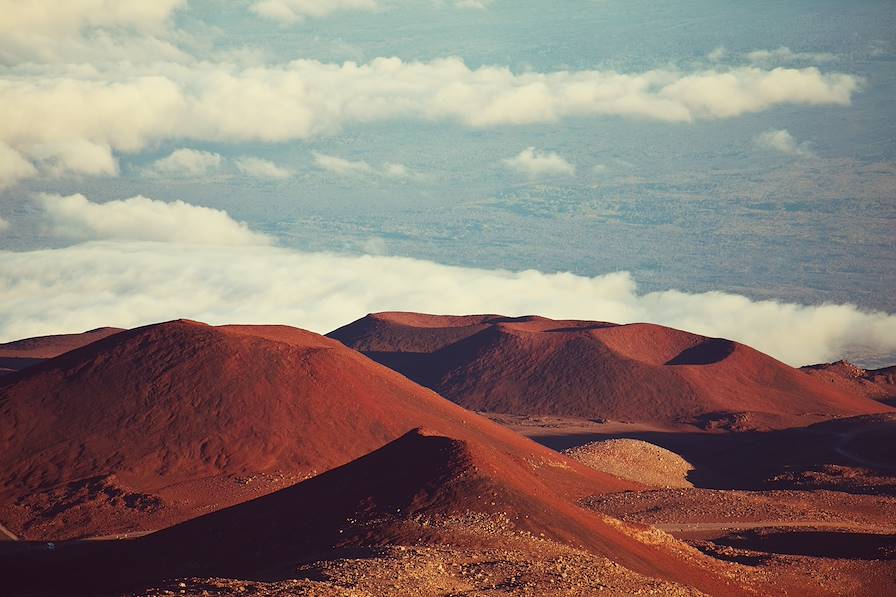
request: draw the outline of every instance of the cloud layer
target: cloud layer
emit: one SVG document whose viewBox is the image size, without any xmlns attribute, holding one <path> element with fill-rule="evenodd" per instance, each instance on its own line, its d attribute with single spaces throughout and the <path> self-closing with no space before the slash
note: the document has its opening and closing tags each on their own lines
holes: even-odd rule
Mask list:
<svg viewBox="0 0 896 597">
<path fill-rule="evenodd" d="M 164 37 L 172 37 L 168 27 L 170 17 L 178 9 L 186 5 L 186 0 L 154 0 L 150 2 L 111 0 L 0 0 L 0 64 L 19 65 L 35 62 L 84 62 L 138 59 L 152 61 L 186 57 L 182 50 Z"/>
<path fill-rule="evenodd" d="M 509 68 L 488 66 L 472 69 L 457 57 L 424 62 L 405 62 L 397 58 L 378 58 L 366 64 L 333 64 L 304 59 L 273 66 L 242 67 L 228 63 L 157 63 L 144 72 L 132 65 L 120 72 L 113 69 L 99 74 L 72 66 L 21 76 L 0 77 L 0 102 L 7 116 L 0 120 L 0 141 L 19 163 L 48 164 L 58 172 L 115 173 L 114 153 L 140 151 L 152 143 L 173 139 L 215 142 L 280 142 L 332 134 L 349 124 L 402 119 L 456 122 L 468 127 L 489 127 L 553 122 L 565 117 L 614 116 L 676 122 L 735 117 L 785 104 L 820 105 L 848 105 L 860 86 L 860 79 L 844 73 L 823 73 L 815 68 L 765 70 L 753 67 L 685 73 L 663 70 L 632 74 L 604 71 L 512 72 Z M 28 175 L 19 167 L 2 179 L 7 185 Z"/>
<path fill-rule="evenodd" d="M 270 243 L 268 238 L 249 229 L 246 224 L 235 221 L 224 211 L 188 204 L 182 201 L 166 202 L 140 196 L 103 203 L 90 202 L 84 195 L 77 194 L 66 196 L 51 194 L 42 194 L 35 199 L 44 212 L 48 233 L 58 237 L 77 241 L 111 239 L 170 242 L 187 245 L 265 245 Z"/>
<path fill-rule="evenodd" d="M 212 323 L 285 323 L 324 333 L 374 310 L 410 310 L 437 313 L 478 313 L 527 314 L 627 322 L 648 321 L 744 342 L 795 365 L 838 359 L 858 344 L 884 354 L 896 351 L 896 315 L 864 312 L 850 305 L 804 306 L 770 301 L 754 302 L 742 296 L 723 293 L 692 294 L 675 291 L 641 294 L 629 273 L 621 272 L 591 278 L 573 275 L 460 268 L 407 258 L 303 253 L 275 247 L 185 247 L 170 243 L 92 242 L 62 249 L 0 254 L 0 341 L 40 334 L 78 331 L 103 325 L 132 326 L 184 316 Z"/>
<path fill-rule="evenodd" d="M 374 310 L 409 310 L 438 313 L 471 313 L 494 312 L 510 315 L 539 314 L 551 317 L 593 319 L 623 323 L 645 321 L 742 341 L 794 365 L 840 358 L 857 346 L 883 355 L 896 352 L 896 315 L 863 311 L 851 305 L 806 306 L 770 301 L 754 301 L 739 295 L 716 292 L 695 294 L 676 291 L 641 293 L 629 273 L 619 272 L 595 277 L 454 267 L 410 258 L 305 253 L 263 244 L 269 240 L 231 219 L 226 213 L 176 202 L 166 203 L 141 197 L 97 205 L 78 194 L 70 197 L 44 196 L 40 199 L 53 230 L 64 237 L 91 241 L 61 249 L 0 253 L 0 341 L 41 334 L 78 331 L 103 325 L 131 326 L 184 316 L 208 322 L 283 323 L 325 332 Z"/>
<path fill-rule="evenodd" d="M 122 2 L 118 0 L 68 0 L 61 2 L 54 0 L 0 0 L 0 33 L 9 34 L 22 31 L 60 33 L 75 31 L 88 26 L 133 26 L 138 27 L 155 26 L 165 21 L 175 9 L 185 4 L 185 0 L 154 0 L 150 2 Z"/>
</svg>

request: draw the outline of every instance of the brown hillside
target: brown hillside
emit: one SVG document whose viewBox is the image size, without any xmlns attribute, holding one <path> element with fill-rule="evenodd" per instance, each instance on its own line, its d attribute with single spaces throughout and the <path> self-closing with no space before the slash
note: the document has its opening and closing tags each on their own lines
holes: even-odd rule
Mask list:
<svg viewBox="0 0 896 597">
<path fill-rule="evenodd" d="M 481 411 L 531 415 L 543 414 L 657 423 L 694 423 L 707 427 L 735 429 L 790 426 L 833 417 L 888 411 L 887 407 L 845 387 L 824 382 L 740 343 L 707 337 L 652 324 L 619 325 L 582 321 L 556 321 L 540 317 L 510 318 L 494 315 L 456 317 L 398 313 L 381 313 L 368 316 L 328 334 L 465 407 Z"/>
<path fill-rule="evenodd" d="M 858 393 L 896 407 L 896 365 L 879 369 L 867 370 L 843 360 L 832 363 L 826 363 L 806 366 L 801 368 L 805 372 L 817 377 L 825 382 L 842 388 L 847 391 Z"/>
<path fill-rule="evenodd" d="M 275 578 L 291 574 L 297 563 L 330 554 L 395 545 L 445 545 L 473 549 L 499 546 L 532 550 L 535 559 L 546 540 L 562 543 L 608 558 L 636 572 L 692 586 L 712 595 L 745 594 L 744 589 L 721 574 L 723 565 L 655 532 L 646 532 L 587 511 L 564 499 L 526 464 L 499 449 L 475 440 L 462 440 L 418 429 L 355 461 L 310 480 L 253 501 L 195 519 L 138 540 L 97 546 L 62 548 L 55 553 L 26 553 L 4 562 L 13 584 L 22 583 L 33 589 L 65 580 L 67 588 L 107 589 L 122 577 L 135 584 L 175 577 Z"/>
<path fill-rule="evenodd" d="M 122 328 L 103 327 L 78 334 L 53 335 L 29 338 L 0 344 L 0 374 L 14 372 L 99 340 L 122 331 Z"/>
<path fill-rule="evenodd" d="M 212 326 L 188 321 L 175 321 L 122 332 L 1 379 L 0 387 L 0 522 L 24 538 L 56 539 L 158 529 L 184 519 L 268 493 L 357 458 L 419 426 L 486 444 L 539 471 L 544 480 L 571 497 L 630 488 L 634 485 L 591 470 L 457 406 L 337 342 L 309 332 L 281 326 Z"/>
</svg>

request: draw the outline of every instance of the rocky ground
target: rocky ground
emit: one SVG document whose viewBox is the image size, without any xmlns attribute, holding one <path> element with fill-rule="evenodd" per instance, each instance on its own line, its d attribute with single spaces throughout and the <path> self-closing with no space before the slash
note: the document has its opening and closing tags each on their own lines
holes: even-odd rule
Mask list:
<svg viewBox="0 0 896 597">
<path fill-rule="evenodd" d="M 896 533 L 896 497 L 881 495 L 858 495 L 826 490 L 802 491 L 753 491 L 719 490 L 692 488 L 619 493 L 592 497 L 586 502 L 589 507 L 620 519 L 663 527 L 682 526 L 692 523 L 718 523 L 724 525 L 738 524 L 779 526 L 787 524 L 868 528 Z"/>
<path fill-rule="evenodd" d="M 695 468 L 690 463 L 675 453 L 645 441 L 630 439 L 615 439 L 593 442 L 566 450 L 565 454 L 595 469 L 650 486 L 670 488 L 675 487 L 692 487 L 687 475 Z"/>
<path fill-rule="evenodd" d="M 540 556 L 513 550 L 471 550 L 446 547 L 392 547 L 357 556 L 313 562 L 299 566 L 293 579 L 258 581 L 222 579 L 183 579 L 136 594 L 141 596 L 174 595 L 223 595 L 244 594 L 270 596 L 301 595 L 328 597 L 345 597 L 467 595 L 547 596 L 634 595 L 688 596 L 701 594 L 693 589 L 640 576 L 612 562 L 554 544 L 540 546 L 546 551 Z"/>
</svg>

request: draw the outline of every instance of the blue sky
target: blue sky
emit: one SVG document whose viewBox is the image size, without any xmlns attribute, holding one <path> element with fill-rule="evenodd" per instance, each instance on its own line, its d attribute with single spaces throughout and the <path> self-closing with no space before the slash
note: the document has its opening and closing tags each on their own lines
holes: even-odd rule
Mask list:
<svg viewBox="0 0 896 597">
<path fill-rule="evenodd" d="M 174 205 L 220 210 L 273 247 L 303 255 L 401 257 L 477 271 L 567 272 L 588 280 L 625 271 L 640 297 L 673 289 L 701 297 L 714 292 L 801 308 L 849 304 L 887 330 L 896 306 L 896 132 L 893 120 L 896 85 L 896 16 L 888 2 L 641 2 L 637 1 L 487 2 L 356 0 L 112 3 L 100 0 L 18 3 L 0 2 L 0 98 L 5 114 L 0 131 L 0 243 L 9 304 L 41 304 L 44 288 L 81 295 L 84 290 L 33 273 L 48 248 L 57 262 L 82 243 L 191 243 L 190 231 L 164 232 L 183 215 Z M 0 315 L 0 333 L 10 335 L 104 319 L 101 299 Z M 874 363 L 896 349 L 836 322 L 825 358 L 845 352 Z M 383 296 L 378 302 L 355 304 L 320 322 L 363 315 L 364 308 L 401 303 Z M 101 297 L 109 293 L 101 262 L 84 265 Z M 646 312 L 617 314 L 694 327 L 694 320 Z M 135 283 L 114 295 L 119 305 L 149 292 Z M 318 323 L 273 310 L 266 316 L 309 328 Z M 203 278 L 185 292 L 228 294 Z M 483 297 L 467 307 L 496 312 L 501 303 Z M 227 302 L 199 315 L 228 320 Z M 151 316 L 129 311 L 116 321 L 133 325 Z M 544 305 L 535 299 L 506 306 L 528 312 Z M 606 320 L 600 311 L 569 307 L 577 315 Z M 119 203 L 138 194 L 157 204 Z M 716 324 L 705 332 L 742 333 Z M 172 307 L 152 316 L 180 315 Z M 61 201 L 77 193 L 87 202 Z"/>
</svg>

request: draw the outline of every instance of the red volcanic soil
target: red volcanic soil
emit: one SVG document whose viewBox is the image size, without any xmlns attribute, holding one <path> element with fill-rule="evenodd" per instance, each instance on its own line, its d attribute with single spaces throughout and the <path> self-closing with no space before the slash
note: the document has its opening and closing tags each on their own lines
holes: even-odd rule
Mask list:
<svg viewBox="0 0 896 597">
<path fill-rule="evenodd" d="M 122 328 L 103 327 L 78 334 L 55 335 L 29 338 L 0 344 L 0 374 L 10 373 L 38 363 L 91 343 L 122 331 Z"/>
<path fill-rule="evenodd" d="M 383 447 L 344 466 L 279 492 L 189 521 L 138 540 L 89 546 L 60 546 L 53 555 L 45 550 L 14 554 L 2 560 L 0 568 L 11 587 L 22 583 L 33 591 L 64 580 L 66 588 L 105 589 L 119 577 L 134 583 L 149 583 L 172 577 L 278 578 L 294 572 L 297 563 L 328 554 L 395 545 L 447 544 L 467 549 L 526 544 L 536 559 L 540 541 L 552 540 L 603 556 L 639 573 L 692 586 L 712 595 L 745 594 L 745 590 L 720 572 L 724 565 L 689 551 L 670 538 L 659 540 L 655 532 L 646 541 L 638 529 L 584 510 L 561 496 L 541 474 L 542 469 L 505 452 L 503 447 L 476 440 L 464 440 L 417 428 Z"/>
<path fill-rule="evenodd" d="M 125 331 L 0 379 L 0 522 L 20 538 L 52 540 L 158 529 L 188 518 L 268 493 L 353 460 L 419 426 L 487 445 L 523 465 L 538 468 L 540 479 L 574 500 L 592 493 L 630 489 L 636 485 L 587 468 L 456 405 L 337 342 L 309 332 L 282 326 L 212 326 L 188 321 L 177 321 Z"/>
<path fill-rule="evenodd" d="M 585 321 L 557 321 L 535 316 L 516 318 L 488 315 L 454 317 L 399 313 L 381 313 L 368 316 L 327 334 L 471 410 L 528 415 L 557 415 L 657 423 L 694 423 L 707 428 L 741 429 L 785 427 L 835 417 L 888 411 L 892 409 L 842 384 L 832 384 L 780 362 L 745 345 L 719 338 L 710 338 L 653 324 L 620 325 Z"/>
<path fill-rule="evenodd" d="M 846 361 L 841 360 L 833 363 L 828 363 L 805 366 L 802 370 L 832 385 L 838 386 L 848 391 L 859 393 L 892 406 L 896 406 L 896 365 L 879 369 L 867 370 Z"/>
</svg>

